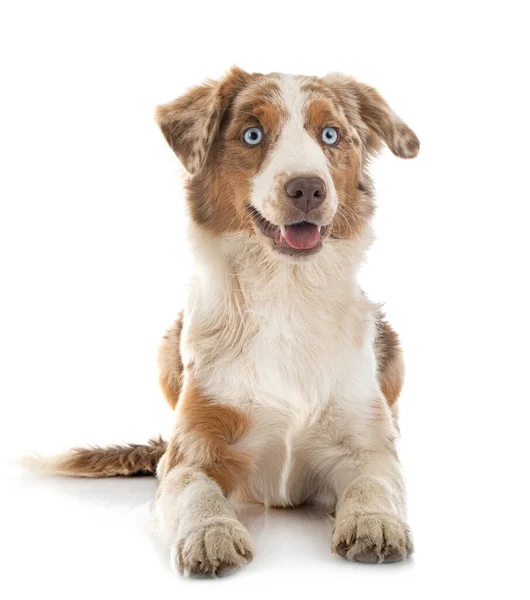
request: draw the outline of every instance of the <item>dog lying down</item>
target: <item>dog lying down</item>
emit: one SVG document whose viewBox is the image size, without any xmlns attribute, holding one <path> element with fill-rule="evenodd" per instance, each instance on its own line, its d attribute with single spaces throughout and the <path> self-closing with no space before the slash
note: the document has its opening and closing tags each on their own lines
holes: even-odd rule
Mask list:
<svg viewBox="0 0 530 600">
<path fill-rule="evenodd" d="M 195 87 L 181 97 L 157 108 L 156 119 L 166 139 L 186 170 L 190 239 L 196 264 L 186 307 L 162 341 L 159 358 L 161 388 L 174 411 L 174 427 L 170 441 L 154 440 L 147 445 L 72 450 L 58 457 L 34 459 L 40 470 L 74 476 L 97 477 L 156 474 L 160 482 L 154 510 L 159 533 L 170 549 L 172 565 L 181 572 L 214 574 L 244 565 L 253 558 L 251 538 L 235 512 L 236 501 L 252 501 L 275 507 L 315 503 L 336 516 L 331 549 L 351 561 L 386 562 L 404 560 L 412 551 L 411 535 L 405 520 L 405 491 L 396 448 L 396 404 L 403 382 L 403 363 L 397 335 L 359 287 L 356 273 L 372 240 L 373 188 L 367 166 L 383 141 L 398 158 L 415 158 L 420 147 L 416 135 L 390 108 L 376 90 L 340 73 L 321 77 L 250 74 L 234 67 L 223 79 Z"/>
</svg>

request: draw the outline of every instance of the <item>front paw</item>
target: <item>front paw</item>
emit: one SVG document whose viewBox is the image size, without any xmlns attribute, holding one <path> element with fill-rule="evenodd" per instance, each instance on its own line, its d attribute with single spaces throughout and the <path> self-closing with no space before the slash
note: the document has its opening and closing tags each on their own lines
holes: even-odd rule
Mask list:
<svg viewBox="0 0 530 600">
<path fill-rule="evenodd" d="M 332 550 L 347 559 L 370 563 L 393 562 L 404 560 L 413 552 L 413 545 L 410 531 L 407 525 L 397 517 L 391 514 L 368 512 L 359 512 L 351 514 L 337 522 L 333 533 L 332 544 Z"/>
<path fill-rule="evenodd" d="M 253 557 L 250 536 L 245 527 L 237 519 L 222 517 L 216 517 L 207 520 L 193 527 L 188 528 L 171 548 L 171 560 L 174 567 L 182 574 L 205 574 L 213 576 L 225 572 L 230 572 L 250 562 Z"/>
</svg>

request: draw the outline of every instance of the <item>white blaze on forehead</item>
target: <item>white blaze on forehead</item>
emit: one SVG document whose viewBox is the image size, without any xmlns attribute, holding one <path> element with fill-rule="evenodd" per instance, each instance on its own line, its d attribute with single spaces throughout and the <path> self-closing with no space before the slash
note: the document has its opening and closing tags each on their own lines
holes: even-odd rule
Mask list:
<svg viewBox="0 0 530 600">
<path fill-rule="evenodd" d="M 299 77 L 292 75 L 281 75 L 278 83 L 280 88 L 282 102 L 287 110 L 288 118 L 284 124 L 278 140 L 268 156 L 262 169 L 252 180 L 251 201 L 255 208 L 262 212 L 266 200 L 275 194 L 277 183 L 279 177 L 286 182 L 290 178 L 302 175 L 320 177 L 325 181 L 328 192 L 334 191 L 326 156 L 319 144 L 307 131 L 304 126 L 304 114 L 308 98 L 306 93 L 302 91 Z M 328 194 L 330 201 L 336 202 L 335 193 Z"/>
</svg>

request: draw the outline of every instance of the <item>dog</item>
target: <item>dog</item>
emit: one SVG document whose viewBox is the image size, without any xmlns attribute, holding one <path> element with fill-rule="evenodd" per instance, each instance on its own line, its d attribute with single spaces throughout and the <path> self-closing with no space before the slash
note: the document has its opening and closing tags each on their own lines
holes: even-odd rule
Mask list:
<svg viewBox="0 0 530 600">
<path fill-rule="evenodd" d="M 195 269 L 186 306 L 164 338 L 159 352 L 160 386 L 176 417 L 170 441 L 152 440 L 146 445 L 73 450 L 56 457 L 38 460 L 40 469 L 73 476 L 98 477 L 156 473 L 160 482 L 153 512 L 159 533 L 170 550 L 172 565 L 182 573 L 215 574 L 242 566 L 254 557 L 249 533 L 236 516 L 237 502 L 258 502 L 270 507 L 290 507 L 310 502 L 335 515 L 332 550 L 347 559 L 365 562 L 391 562 L 408 558 L 414 548 L 405 513 L 405 489 L 396 448 L 398 397 L 402 388 L 404 368 L 399 339 L 380 310 L 360 289 L 356 273 L 372 240 L 373 188 L 368 168 L 383 143 L 399 158 L 413 158 L 419 151 L 418 137 L 392 110 L 376 90 L 340 73 L 319 77 L 249 73 L 234 67 L 222 79 L 194 87 L 181 97 L 157 108 L 156 119 L 165 139 L 186 170 L 186 192 Z"/>
</svg>

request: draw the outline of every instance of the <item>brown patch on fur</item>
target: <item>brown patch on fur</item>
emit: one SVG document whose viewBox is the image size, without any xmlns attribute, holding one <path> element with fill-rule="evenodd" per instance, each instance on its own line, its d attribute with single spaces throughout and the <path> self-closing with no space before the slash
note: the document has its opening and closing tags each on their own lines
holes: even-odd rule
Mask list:
<svg viewBox="0 0 530 600">
<path fill-rule="evenodd" d="M 377 368 L 380 385 L 389 406 L 393 406 L 397 400 L 402 389 L 404 378 L 404 366 L 401 349 L 398 336 L 381 314 L 379 317 L 377 325 L 377 332 L 374 344 L 374 349 L 377 361 Z"/>
<path fill-rule="evenodd" d="M 158 357 L 159 375 L 159 383 L 166 399 L 171 408 L 174 409 L 178 401 L 182 387 L 183 365 L 180 350 L 180 340 L 183 322 L 183 313 L 181 312 L 172 327 L 167 332 L 163 339 L 159 349 Z"/>
<path fill-rule="evenodd" d="M 234 106 L 232 125 L 235 125 L 237 134 L 242 124 L 245 128 L 252 122 L 262 128 L 266 137 L 278 132 L 279 127 L 287 116 L 287 112 L 281 101 L 281 96 L 276 75 L 273 74 L 268 76 L 260 76 L 256 83 L 250 86 L 240 94 L 238 101 Z"/>
<path fill-rule="evenodd" d="M 237 491 L 247 490 L 252 459 L 248 453 L 238 449 L 236 444 L 250 429 L 249 417 L 241 411 L 229 406 L 218 403 L 204 394 L 198 385 L 194 383 L 185 387 L 178 406 L 178 419 L 175 433 L 168 447 L 168 456 L 166 464 L 166 472 L 177 466 L 191 466 L 205 473 L 219 484 L 225 494 Z"/>
<path fill-rule="evenodd" d="M 199 176 L 192 179 L 188 185 L 188 201 L 191 215 L 195 222 L 217 235 L 230 232 L 244 231 L 250 235 L 254 232 L 252 220 L 247 210 L 250 196 L 251 179 L 258 173 L 267 155 L 275 144 L 286 116 L 285 110 L 278 101 L 279 90 L 276 77 L 253 75 L 253 82 L 240 92 L 227 109 L 217 137 L 213 143 L 206 163 Z M 246 145 L 242 139 L 245 129 L 260 126 L 264 132 L 264 141 L 253 147 Z"/>
<path fill-rule="evenodd" d="M 335 108 L 329 99 L 320 96 L 310 101 L 305 111 L 305 127 L 321 144 L 321 133 L 325 127 L 336 127 L 339 131 L 339 138 L 349 135 L 349 125 L 342 115 Z M 329 145 L 323 145 L 323 150 L 332 150 L 339 146 Z"/>
<path fill-rule="evenodd" d="M 355 175 L 358 170 L 358 163 L 352 155 L 346 157 L 341 166 L 332 166 L 330 170 L 339 199 L 339 204 L 333 222 L 330 234 L 333 238 L 344 239 L 352 239 L 360 233 L 372 217 L 375 209 L 371 194 L 359 188 Z"/>
<path fill-rule="evenodd" d="M 96 478 L 120 476 L 147 475 L 154 475 L 158 463 L 166 449 L 167 443 L 160 438 L 150 440 L 147 445 L 132 444 L 121 446 L 116 445 L 104 448 L 99 447 L 79 448 L 72 449 L 68 453 L 56 457 L 44 458 L 36 456 L 29 456 L 23 461 L 25 465 L 38 471 L 78 477 Z"/>
</svg>

